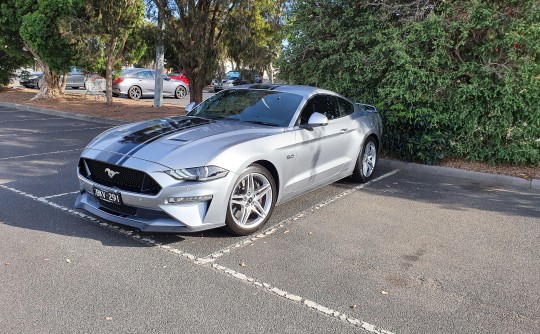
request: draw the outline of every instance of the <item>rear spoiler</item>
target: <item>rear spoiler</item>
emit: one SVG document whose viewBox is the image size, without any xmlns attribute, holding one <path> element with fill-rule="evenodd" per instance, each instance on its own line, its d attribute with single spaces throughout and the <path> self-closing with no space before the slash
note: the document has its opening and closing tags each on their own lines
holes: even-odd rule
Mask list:
<svg viewBox="0 0 540 334">
<path fill-rule="evenodd" d="M 373 105 L 361 103 L 355 102 L 354 104 L 359 106 L 363 108 L 365 111 L 370 112 L 374 112 L 374 113 L 378 112 L 376 107 Z"/>
</svg>

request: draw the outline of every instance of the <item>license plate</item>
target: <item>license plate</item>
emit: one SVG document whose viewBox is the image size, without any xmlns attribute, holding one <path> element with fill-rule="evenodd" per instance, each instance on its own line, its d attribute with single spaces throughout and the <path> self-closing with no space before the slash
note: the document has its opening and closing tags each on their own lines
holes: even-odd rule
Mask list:
<svg viewBox="0 0 540 334">
<path fill-rule="evenodd" d="M 113 192 L 93 187 L 94 192 L 94 196 L 102 200 L 120 205 L 122 204 L 121 195 L 120 193 Z"/>
</svg>

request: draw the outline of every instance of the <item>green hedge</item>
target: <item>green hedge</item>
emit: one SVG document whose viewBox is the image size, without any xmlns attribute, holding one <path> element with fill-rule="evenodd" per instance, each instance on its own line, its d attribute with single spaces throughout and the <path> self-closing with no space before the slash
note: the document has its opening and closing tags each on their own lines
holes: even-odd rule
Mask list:
<svg viewBox="0 0 540 334">
<path fill-rule="evenodd" d="M 345 0 L 323 1 L 295 1 L 289 16 L 289 40 L 280 62 L 280 76 L 289 82 L 313 85 L 333 90 L 358 101 L 377 104 L 385 122 L 384 146 L 403 159 L 433 163 L 448 155 L 494 163 L 535 164 L 540 161 L 540 6 L 537 0 L 503 1 L 436 1 L 426 7 L 424 1 L 374 1 L 370 3 Z"/>
</svg>

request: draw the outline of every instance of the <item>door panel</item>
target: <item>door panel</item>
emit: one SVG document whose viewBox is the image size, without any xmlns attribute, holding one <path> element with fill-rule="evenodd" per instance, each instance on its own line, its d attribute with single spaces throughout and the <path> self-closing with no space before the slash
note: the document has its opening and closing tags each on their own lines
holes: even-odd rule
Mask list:
<svg viewBox="0 0 540 334">
<path fill-rule="evenodd" d="M 336 98 L 330 95 L 317 95 L 307 102 L 300 116 L 299 126 L 296 130 L 297 153 L 294 177 L 289 184 L 295 191 L 305 191 L 327 182 L 337 176 L 342 170 L 345 165 L 350 165 L 351 157 L 348 153 L 354 130 L 350 117 L 340 117 L 339 107 Z M 304 126 L 313 112 L 324 114 L 330 119 L 328 125 L 310 128 Z"/>
</svg>

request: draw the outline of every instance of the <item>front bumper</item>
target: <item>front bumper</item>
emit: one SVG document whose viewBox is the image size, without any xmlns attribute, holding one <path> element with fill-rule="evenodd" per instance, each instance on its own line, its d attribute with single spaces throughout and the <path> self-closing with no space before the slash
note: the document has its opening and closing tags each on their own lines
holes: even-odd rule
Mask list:
<svg viewBox="0 0 540 334">
<path fill-rule="evenodd" d="M 161 171 L 159 172 L 146 172 L 162 186 L 161 191 L 155 195 L 135 193 L 101 185 L 90 180 L 78 173 L 80 192 L 75 203 L 75 207 L 86 210 L 94 215 L 107 220 L 124 225 L 131 226 L 146 232 L 167 232 L 171 233 L 194 232 L 211 229 L 224 226 L 229 193 L 236 176 L 235 174 L 230 172 L 226 177 L 208 182 L 196 182 L 178 181 Z M 123 210 L 116 210 L 104 202 L 97 199 L 94 195 L 93 187 L 121 194 L 123 208 L 128 208 L 127 212 Z M 170 197 L 190 199 L 182 202 L 168 203 Z M 199 200 L 195 197 L 211 196 L 211 200 Z"/>
</svg>

